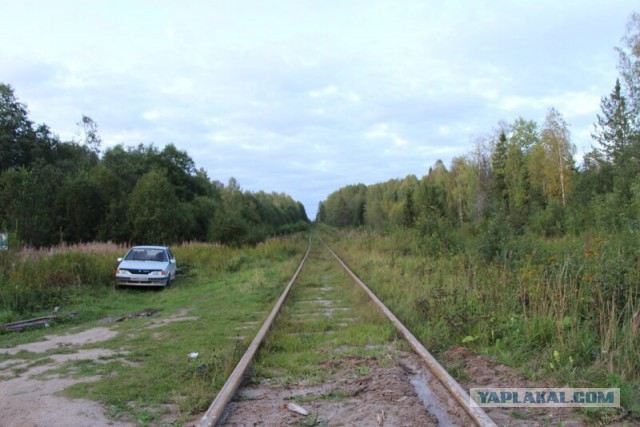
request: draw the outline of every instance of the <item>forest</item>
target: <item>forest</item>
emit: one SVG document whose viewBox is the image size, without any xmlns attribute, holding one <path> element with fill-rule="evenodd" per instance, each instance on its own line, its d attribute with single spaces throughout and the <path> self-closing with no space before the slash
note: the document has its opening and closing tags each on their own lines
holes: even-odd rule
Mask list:
<svg viewBox="0 0 640 427">
<path fill-rule="evenodd" d="M 75 140 L 62 141 L 44 124 L 35 124 L 29 118 L 27 106 L 19 101 L 10 85 L 0 82 L 0 231 L 9 232 L 11 245 L 26 245 L 36 247 L 95 241 L 109 241 L 121 243 L 176 243 L 188 241 L 215 242 L 237 245 L 257 243 L 270 236 L 304 230 L 309 226 L 304 206 L 286 194 L 243 191 L 235 179 L 231 177 L 226 185 L 210 178 L 203 168 L 198 169 L 190 156 L 171 143 L 160 149 L 151 144 L 128 147 L 119 145 L 102 150 L 97 123 L 85 115 L 78 124 L 79 135 Z"/>
<path fill-rule="evenodd" d="M 489 239 L 483 253 L 488 259 L 501 255 L 501 242 L 510 237 L 529 233 L 547 237 L 590 232 L 624 232 L 638 229 L 640 198 L 640 15 L 634 14 L 623 46 L 618 48 L 620 77 L 616 81 L 610 93 L 601 99 L 601 111 L 596 117 L 592 135 L 595 145 L 583 158 L 582 164 L 577 164 L 568 124 L 560 111 L 550 106 L 543 124 L 520 117 L 510 123 L 500 122 L 492 135 L 479 142 L 469 154 L 453 158 L 449 167 L 438 160 L 421 179 L 413 175 L 368 186 L 361 184 L 351 185 L 337 190 L 320 203 L 316 220 L 339 227 L 366 227 L 379 230 L 396 227 L 406 227 L 414 229 L 427 238 L 435 238 L 444 249 L 453 249 L 448 233 L 459 232 L 484 235 Z"/>
</svg>

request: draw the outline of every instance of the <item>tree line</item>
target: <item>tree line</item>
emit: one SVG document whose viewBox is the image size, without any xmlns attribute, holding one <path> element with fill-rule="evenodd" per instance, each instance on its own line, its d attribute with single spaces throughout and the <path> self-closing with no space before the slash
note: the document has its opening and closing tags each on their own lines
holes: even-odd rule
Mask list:
<svg viewBox="0 0 640 427">
<path fill-rule="evenodd" d="M 479 143 L 470 154 L 453 158 L 449 167 L 439 160 L 421 179 L 413 175 L 373 185 L 351 185 L 337 190 L 319 204 L 316 220 L 337 226 L 363 226 L 379 229 L 394 227 L 408 227 L 417 229 L 426 236 L 439 238 L 442 244 L 447 245 L 446 234 L 452 230 L 461 230 L 496 241 L 502 236 L 519 235 L 527 232 L 547 236 L 556 236 L 590 230 L 619 231 L 640 227 L 640 14 L 632 14 L 622 46 L 618 47 L 620 76 L 615 83 L 611 93 L 601 99 L 601 112 L 597 115 L 592 134 L 595 145 L 585 156 L 582 165 L 575 165 L 575 148 L 572 143 L 568 124 L 557 109 L 550 107 L 542 124 L 521 117 L 510 123 L 500 123 L 493 136 Z M 489 255 L 497 253 L 499 247 L 488 248 Z"/>
<path fill-rule="evenodd" d="M 209 178 L 205 170 L 197 167 L 189 155 L 172 144 L 160 149 L 151 144 L 128 147 L 121 145 L 105 149 L 102 153 L 98 125 L 85 115 L 78 124 L 80 137 L 70 141 L 62 141 L 44 124 L 37 125 L 30 120 L 27 107 L 17 99 L 11 86 L 0 82 L 0 231 L 9 231 L 13 242 L 39 247 L 65 243 L 85 242 L 94 240 L 135 243 L 173 243 L 194 240 L 240 245 L 260 242 L 269 236 L 305 229 L 309 225 L 304 206 L 286 194 L 243 191 L 235 179 L 229 179 L 227 185 Z"/>
</svg>

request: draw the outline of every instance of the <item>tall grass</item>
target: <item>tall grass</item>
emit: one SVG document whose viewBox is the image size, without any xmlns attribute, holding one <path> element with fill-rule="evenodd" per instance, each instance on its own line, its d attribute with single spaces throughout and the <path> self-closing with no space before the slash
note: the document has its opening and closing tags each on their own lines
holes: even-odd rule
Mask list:
<svg viewBox="0 0 640 427">
<path fill-rule="evenodd" d="M 117 257 L 123 255 L 126 249 L 122 246 L 109 243 L 95 243 L 70 246 L 63 246 L 39 250 L 28 248 L 0 253 L 0 262 L 2 269 L 0 276 L 0 322 L 7 322 L 42 311 L 51 310 L 56 306 L 67 304 L 80 294 L 89 291 L 111 286 L 114 279 L 114 272 L 117 265 Z"/>
<path fill-rule="evenodd" d="M 399 230 L 385 235 L 365 231 L 340 233 L 330 242 L 373 289 L 428 347 L 436 352 L 458 345 L 464 345 L 501 356 L 503 361 L 519 366 L 532 377 L 553 377 L 561 385 L 583 386 L 624 384 L 629 389 L 622 401 L 628 408 L 640 415 L 638 387 L 640 381 L 640 241 L 636 235 L 567 237 L 553 240 L 527 236 L 503 242 L 501 251 L 489 262 L 478 250 L 483 244 L 449 245 L 449 250 L 443 245 L 424 245 L 425 239 L 407 230 Z"/>
<path fill-rule="evenodd" d="M 76 245 L 65 245 L 44 249 L 23 248 L 0 252 L 0 323 L 10 322 L 52 310 L 57 306 L 70 304 L 85 294 L 105 291 L 113 287 L 118 257 L 123 256 L 128 247 L 111 243 L 87 243 Z M 178 260 L 178 266 L 182 272 L 188 274 L 200 271 L 213 272 L 217 270 L 238 271 L 246 264 L 257 258 L 263 263 L 286 259 L 299 251 L 299 242 L 295 239 L 281 237 L 270 240 L 268 244 L 259 244 L 249 252 L 244 248 L 237 248 L 220 245 L 193 242 L 180 245 L 172 248 Z"/>
</svg>

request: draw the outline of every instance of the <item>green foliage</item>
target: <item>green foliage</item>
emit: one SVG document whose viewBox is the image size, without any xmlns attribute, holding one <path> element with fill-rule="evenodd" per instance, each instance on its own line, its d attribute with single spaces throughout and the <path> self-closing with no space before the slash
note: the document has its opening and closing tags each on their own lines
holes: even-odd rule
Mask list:
<svg viewBox="0 0 640 427">
<path fill-rule="evenodd" d="M 176 196 L 175 189 L 164 175 L 156 171 L 151 171 L 143 176 L 138 182 L 130 196 L 128 215 L 131 232 L 131 242 L 139 244 L 158 244 L 174 242 L 178 240 L 179 236 L 187 234 L 191 219 L 187 211 Z"/>
<path fill-rule="evenodd" d="M 62 142 L 56 139 L 45 125 L 36 126 L 29 120 L 26 106 L 17 101 L 10 86 L 0 83 L 0 230 L 13 232 L 15 242 L 41 247 L 62 243 L 102 241 L 150 243 L 173 243 L 193 240 L 221 242 L 235 245 L 256 244 L 273 235 L 295 232 L 307 228 L 308 220 L 303 205 L 284 194 L 243 192 L 233 177 L 227 187 L 209 179 L 205 171 L 196 167 L 192 157 L 172 144 L 168 144 L 161 150 L 149 144 L 126 148 L 120 145 L 107 149 L 100 158 L 100 139 L 97 123 L 85 115 L 79 123 L 81 140 Z"/>
<path fill-rule="evenodd" d="M 84 170 L 66 179 L 62 189 L 58 193 L 57 204 L 61 220 L 64 240 L 72 243 L 91 241 L 95 239 L 100 225 L 103 219 L 104 212 L 107 207 L 107 198 L 99 184 Z"/>
<path fill-rule="evenodd" d="M 560 236 L 565 234 L 565 211 L 559 201 L 552 201 L 544 208 L 536 211 L 532 216 L 527 227 L 535 233 L 542 236 Z"/>
<path fill-rule="evenodd" d="M 211 222 L 208 240 L 216 242 L 238 246 L 246 244 L 256 244 L 271 235 L 286 234 L 303 230 L 308 227 L 308 221 L 303 207 L 288 195 L 275 193 L 269 194 L 262 192 L 255 194 L 242 191 L 236 181 L 232 178 L 227 187 L 223 187 L 220 191 L 221 203 Z"/>
<path fill-rule="evenodd" d="M 36 127 L 28 118 L 28 112 L 26 106 L 17 100 L 11 86 L 0 83 L 0 173 L 10 169 L 15 169 L 23 167 L 29 167 L 37 163 L 50 160 L 57 141 L 51 135 L 48 129 L 43 125 Z"/>
<path fill-rule="evenodd" d="M 365 208 L 365 200 L 367 196 L 367 188 L 364 184 L 359 184 L 345 187 L 329 196 L 326 201 L 319 206 L 319 216 L 322 217 L 322 221 L 335 226 L 359 226 L 364 224 Z"/>
<path fill-rule="evenodd" d="M 41 246 L 53 244 L 59 240 L 58 231 L 55 226 L 55 200 L 56 191 L 60 186 L 56 184 L 62 182 L 63 178 L 59 171 L 48 165 L 37 170 L 21 169 L 11 169 L 0 175 L 0 205 L 2 209 L 0 213 L 0 224 L 5 230 L 14 232 L 18 240 L 30 245 Z"/>
<path fill-rule="evenodd" d="M 471 253 L 475 253 L 475 257 L 482 260 L 489 261 L 499 260 L 503 257 L 506 251 L 506 243 L 509 237 L 510 233 L 508 222 L 504 216 L 498 214 L 498 216 L 487 218 L 479 224 L 474 237 L 470 239 L 471 243 L 467 246 Z"/>
</svg>

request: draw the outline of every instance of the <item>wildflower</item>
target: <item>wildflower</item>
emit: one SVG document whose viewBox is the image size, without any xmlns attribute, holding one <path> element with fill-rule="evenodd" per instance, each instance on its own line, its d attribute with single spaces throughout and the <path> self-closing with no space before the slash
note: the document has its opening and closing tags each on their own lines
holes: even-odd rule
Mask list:
<svg viewBox="0 0 640 427">
<path fill-rule="evenodd" d="M 554 360 L 559 363 L 560 361 L 560 355 L 558 351 L 556 350 L 554 350 L 553 355 Z"/>
</svg>

